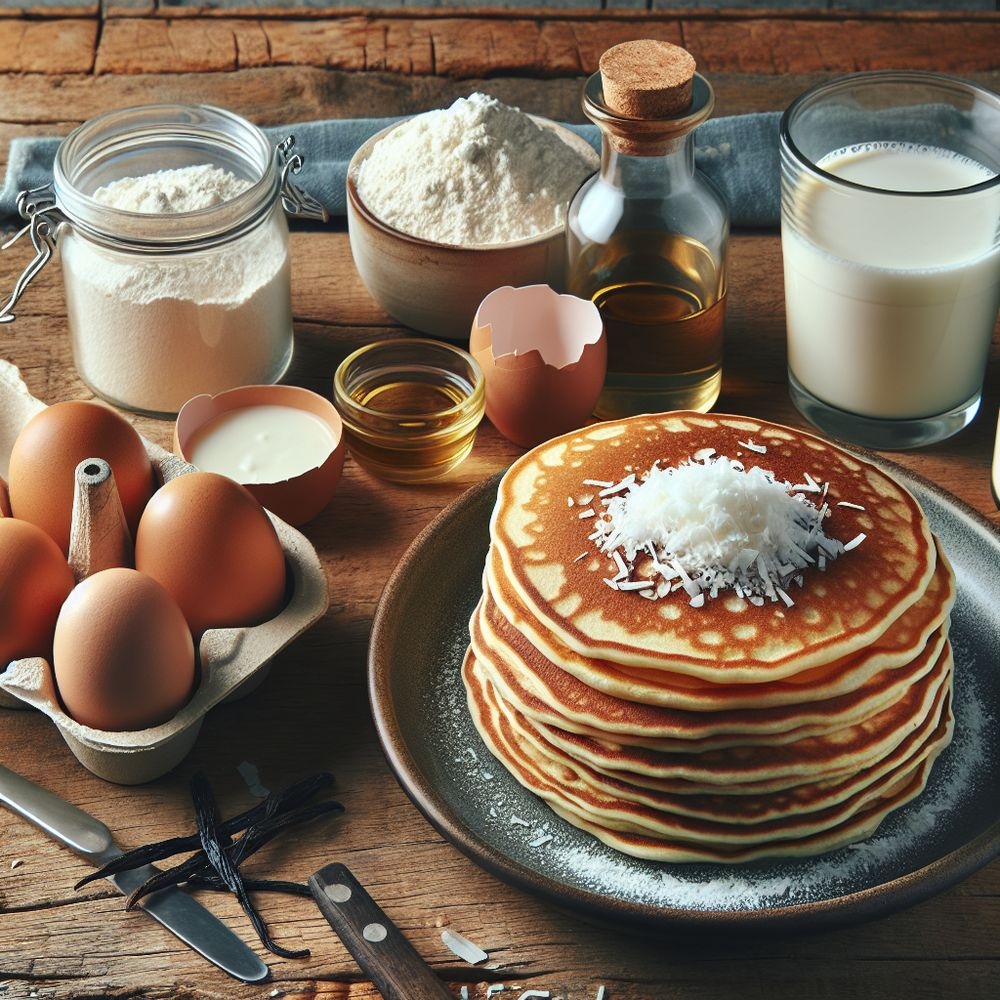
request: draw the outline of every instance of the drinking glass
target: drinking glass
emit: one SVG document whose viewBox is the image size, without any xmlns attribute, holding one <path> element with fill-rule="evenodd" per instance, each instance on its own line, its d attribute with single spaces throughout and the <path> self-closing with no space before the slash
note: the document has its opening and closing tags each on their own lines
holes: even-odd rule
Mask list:
<svg viewBox="0 0 1000 1000">
<path fill-rule="evenodd" d="M 804 92 L 784 113 L 780 128 L 782 250 L 784 262 L 789 384 L 792 400 L 805 417 L 828 434 L 873 448 L 911 448 L 943 440 L 967 426 L 979 409 L 986 363 L 1000 303 L 1000 97 L 971 83 L 934 73 L 893 71 L 851 74 Z"/>
</svg>

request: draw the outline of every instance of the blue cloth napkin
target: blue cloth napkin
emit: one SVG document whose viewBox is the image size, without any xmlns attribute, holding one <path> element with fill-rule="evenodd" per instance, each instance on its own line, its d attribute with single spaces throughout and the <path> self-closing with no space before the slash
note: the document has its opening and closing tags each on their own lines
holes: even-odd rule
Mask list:
<svg viewBox="0 0 1000 1000">
<path fill-rule="evenodd" d="M 701 125 L 696 132 L 696 164 L 718 187 L 730 203 L 733 228 L 776 228 L 779 221 L 779 183 L 778 132 L 780 116 L 778 112 L 716 118 Z M 295 136 L 295 149 L 303 155 L 304 165 L 295 182 L 320 202 L 335 217 L 345 215 L 345 185 L 348 162 L 356 149 L 369 137 L 398 119 L 394 118 L 364 118 L 305 122 L 263 129 L 274 143 L 291 134 Z M 10 228 L 19 223 L 15 201 L 19 192 L 51 182 L 53 161 L 60 137 L 24 137 L 11 141 L 6 177 L 0 192 L 0 225 Z M 599 132 L 594 124 L 568 126 L 599 149 Z"/>
</svg>

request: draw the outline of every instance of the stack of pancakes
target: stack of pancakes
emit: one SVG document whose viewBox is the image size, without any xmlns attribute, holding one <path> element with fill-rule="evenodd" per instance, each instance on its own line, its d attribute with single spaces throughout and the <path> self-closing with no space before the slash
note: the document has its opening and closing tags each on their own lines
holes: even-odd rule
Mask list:
<svg viewBox="0 0 1000 1000">
<path fill-rule="evenodd" d="M 952 654 L 946 631 L 956 588 L 952 571 L 913 495 L 880 469 L 809 434 L 745 418 L 675 412 L 603 423 L 555 439 L 527 453 L 504 475 L 493 514 L 482 598 L 473 614 L 463 674 L 472 716 L 487 746 L 521 783 L 545 799 L 556 813 L 625 853 L 656 860 L 736 862 L 771 856 L 813 855 L 869 836 L 890 811 L 920 794 L 934 760 L 951 739 Z M 787 601 L 727 589 L 693 602 L 689 589 L 619 588 L 621 565 L 595 541 L 594 524 L 603 514 L 602 484 L 617 484 L 630 474 L 641 480 L 654 465 L 676 468 L 713 454 L 767 472 L 826 513 L 822 531 L 828 539 L 853 542 L 831 559 L 818 558 L 787 581 Z M 628 578 L 649 571 L 637 561 Z"/>
</svg>

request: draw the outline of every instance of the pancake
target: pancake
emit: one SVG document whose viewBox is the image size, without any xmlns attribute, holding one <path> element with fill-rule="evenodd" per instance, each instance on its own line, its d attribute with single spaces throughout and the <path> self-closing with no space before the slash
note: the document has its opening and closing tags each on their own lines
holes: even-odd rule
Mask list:
<svg viewBox="0 0 1000 1000">
<path fill-rule="evenodd" d="M 530 716 L 558 724 L 575 732 L 618 739 L 636 746 L 685 750 L 696 740 L 701 750 L 764 743 L 773 744 L 840 729 L 864 721 L 898 700 L 932 669 L 945 643 L 944 629 L 938 629 L 918 655 L 906 666 L 879 672 L 850 694 L 792 705 L 697 712 L 667 708 L 618 698 L 591 688 L 542 657 L 531 658 L 530 649 L 501 643 L 480 616 L 474 616 L 470 626 L 473 651 L 496 685 Z"/>
<path fill-rule="evenodd" d="M 926 645 L 932 634 L 945 626 L 955 598 L 955 577 L 949 562 L 938 544 L 934 572 L 923 595 L 876 642 L 855 654 L 775 681 L 756 675 L 752 683 L 714 683 L 669 671 L 629 667 L 582 655 L 559 642 L 558 638 L 526 618 L 523 609 L 512 613 L 499 607 L 489 586 L 489 574 L 484 574 L 484 599 L 476 613 L 506 635 L 514 634 L 533 648 L 535 658 L 542 657 L 568 671 L 592 688 L 632 701 L 703 712 L 802 703 L 804 696 L 816 699 L 836 697 L 857 689 L 877 673 L 911 663 L 914 655 Z"/>
<path fill-rule="evenodd" d="M 861 810 L 838 827 L 796 841 L 736 848 L 686 843 L 670 843 L 639 833 L 611 829 L 568 811 L 557 802 L 549 801 L 549 805 L 555 813 L 609 846 L 632 856 L 652 861 L 676 863 L 709 862 L 729 864 L 740 864 L 775 857 L 809 857 L 829 852 L 864 840 L 873 835 L 888 814 L 915 798 L 924 790 L 934 758 L 928 758 L 911 778 L 899 787 L 888 790 L 880 799 Z"/>
<path fill-rule="evenodd" d="M 497 687 L 487 669 L 478 661 L 479 669 L 506 702 L 514 705 L 551 741 L 578 759 L 591 763 L 595 757 L 619 770 L 643 773 L 652 777 L 681 779 L 737 788 L 748 782 L 772 782 L 780 778 L 788 779 L 787 786 L 860 770 L 889 755 L 931 712 L 943 688 L 951 688 L 952 658 L 950 646 L 945 644 L 930 673 L 907 689 L 902 698 L 861 722 L 818 735 L 812 734 L 783 742 L 771 741 L 761 744 L 746 744 L 721 748 L 706 747 L 695 741 L 677 741 L 657 747 L 633 743 L 602 743 L 592 734 L 576 733 L 550 718 L 536 719 Z"/>
<path fill-rule="evenodd" d="M 870 786 L 849 793 L 843 800 L 811 812 L 789 806 L 783 815 L 748 822 L 694 817 L 636 803 L 576 780 L 572 770 L 547 760 L 513 727 L 477 671 L 474 658 L 469 656 L 464 669 L 472 714 L 488 748 L 509 768 L 517 779 L 547 802 L 557 814 L 622 851 L 652 860 L 679 861 L 741 861 L 829 850 L 870 834 L 889 811 L 910 800 L 923 789 L 932 762 L 951 738 L 953 723 L 948 686 L 942 688 L 938 715 L 931 718 L 932 731 L 907 762 Z"/>
<path fill-rule="evenodd" d="M 621 851 L 660 861 L 738 861 L 820 853 L 871 835 L 886 815 L 921 792 L 935 758 L 951 740 L 953 657 L 947 633 L 956 592 L 954 573 L 914 497 L 880 468 L 811 434 L 746 418 L 681 412 L 611 421 L 554 439 L 524 454 L 502 478 L 492 516 L 481 598 L 472 616 L 463 673 L 470 713 L 489 750 L 522 783 L 571 823 Z"/>
<path fill-rule="evenodd" d="M 872 645 L 924 593 L 935 570 L 936 552 L 925 517 L 911 494 L 878 468 L 812 435 L 747 418 L 687 413 L 674 413 L 601 423 L 555 439 L 527 453 L 512 465 L 501 482 L 491 524 L 492 546 L 487 568 L 493 596 L 505 611 L 504 598 L 519 602 L 530 619 L 580 655 L 633 667 L 665 669 L 719 683 L 738 683 L 780 679 L 846 657 Z M 807 485 L 810 477 L 818 486 L 815 496 L 828 505 L 824 534 L 846 543 L 864 534 L 865 540 L 845 558 L 835 558 L 795 593 L 795 616 L 770 600 L 758 605 L 730 593 L 707 602 L 704 615 L 687 614 L 680 600 L 651 601 L 652 611 L 631 591 L 612 590 L 605 581 L 616 573 L 611 557 L 595 551 L 587 537 L 594 518 L 581 518 L 578 513 L 599 508 L 598 483 L 619 484 L 629 473 L 641 475 L 655 466 L 674 468 L 707 451 L 772 472 L 777 481 Z M 748 442 L 767 453 L 750 450 Z"/>
<path fill-rule="evenodd" d="M 728 785 L 718 789 L 667 788 L 633 784 L 624 773 L 610 775 L 590 767 L 545 740 L 529 720 L 501 698 L 485 676 L 481 673 L 469 684 L 482 686 L 481 697 L 488 700 L 491 710 L 498 710 L 504 717 L 502 723 L 525 746 L 530 745 L 532 758 L 545 762 L 541 769 L 560 776 L 564 787 L 588 787 L 591 791 L 609 798 L 638 803 L 658 812 L 667 812 L 680 817 L 690 817 L 746 825 L 822 810 L 869 791 L 869 798 L 878 796 L 878 788 L 891 781 L 903 770 L 912 770 L 932 749 L 948 696 L 947 684 L 938 689 L 932 709 L 896 747 L 866 767 L 852 769 L 834 779 L 811 781 L 764 794 L 755 788 L 744 795 L 737 786 Z"/>
</svg>

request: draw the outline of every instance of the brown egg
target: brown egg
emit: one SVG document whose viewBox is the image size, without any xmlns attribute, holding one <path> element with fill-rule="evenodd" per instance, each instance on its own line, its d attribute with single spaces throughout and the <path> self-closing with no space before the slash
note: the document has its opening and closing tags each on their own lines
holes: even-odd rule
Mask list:
<svg viewBox="0 0 1000 1000">
<path fill-rule="evenodd" d="M 135 567 L 159 581 L 179 603 L 195 636 L 209 628 L 253 626 L 271 618 L 281 610 L 285 599 L 285 559 L 279 538 L 267 514 L 245 487 L 218 473 L 195 471 L 171 479 L 152 496 L 142 516 L 136 536 Z"/>
<path fill-rule="evenodd" d="M 74 586 L 75 580 L 63 554 L 53 540 L 36 525 L 7 516 L 0 518 L 0 672 L 11 660 L 32 656 L 50 657 L 53 635 L 61 605 Z"/>
<path fill-rule="evenodd" d="M 6 481 L 0 477 L 0 517 L 10 517 L 12 514 L 10 506 L 9 493 Z"/>
<path fill-rule="evenodd" d="M 81 582 L 67 599 L 59 615 L 54 636 L 53 665 L 57 689 L 66 712 L 79 723 L 104 731 L 128 731 L 148 728 L 166 722 L 187 702 L 193 691 L 196 673 L 193 639 L 181 609 L 165 589 L 153 579 L 130 568 L 110 568 L 94 574 Z"/>
<path fill-rule="evenodd" d="M 151 461 L 140 436 L 128 421 L 107 406 L 91 401 L 66 401 L 46 407 L 28 421 L 15 439 L 10 458 L 8 482 L 11 507 L 15 516 L 36 524 L 48 533 L 65 553 L 68 549 L 72 516 L 75 471 L 78 464 L 88 458 L 103 458 L 112 468 L 129 529 L 134 535 L 141 513 L 156 485 Z"/>
</svg>

